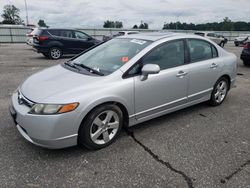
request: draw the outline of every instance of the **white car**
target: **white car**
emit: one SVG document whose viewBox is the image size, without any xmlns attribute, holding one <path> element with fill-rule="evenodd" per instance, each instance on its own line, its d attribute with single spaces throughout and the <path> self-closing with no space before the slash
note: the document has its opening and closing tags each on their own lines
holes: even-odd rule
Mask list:
<svg viewBox="0 0 250 188">
<path fill-rule="evenodd" d="M 244 45 L 246 41 L 247 42 L 249 40 L 250 36 L 250 34 L 242 34 L 234 40 L 235 47 L 236 46 Z"/>
<path fill-rule="evenodd" d="M 36 33 L 38 30 L 38 28 L 32 28 L 27 32 L 26 37 L 26 44 L 31 45 L 32 47 L 33 43 L 33 37 Z"/>
<path fill-rule="evenodd" d="M 194 34 L 198 35 L 208 38 L 216 43 L 222 47 L 225 47 L 223 46 L 227 43 L 228 39 L 227 39 L 223 36 L 222 35 L 210 32 L 197 32 Z"/>
<path fill-rule="evenodd" d="M 128 35 L 137 34 L 140 32 L 138 31 L 119 31 L 118 33 L 113 35 L 107 36 L 103 36 L 103 41 L 107 41 L 113 38 L 120 36 L 124 36 Z"/>
</svg>

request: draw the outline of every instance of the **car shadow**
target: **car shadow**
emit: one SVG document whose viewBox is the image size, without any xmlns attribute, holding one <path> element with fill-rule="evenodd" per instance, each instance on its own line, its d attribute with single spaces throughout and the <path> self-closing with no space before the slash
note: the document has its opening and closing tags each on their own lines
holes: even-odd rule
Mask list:
<svg viewBox="0 0 250 188">
<path fill-rule="evenodd" d="M 195 115 L 196 114 L 201 116 L 201 114 L 199 112 L 203 109 L 212 108 L 214 107 L 210 106 L 205 102 L 192 106 L 176 111 L 159 117 L 143 122 L 128 128 L 131 131 L 135 132 L 143 130 L 157 126 L 166 126 L 165 122 L 168 122 L 175 119 L 182 118 L 183 116 L 187 116 L 191 114 Z"/>
<path fill-rule="evenodd" d="M 183 117 L 183 115 L 195 114 L 199 115 L 199 111 L 203 109 L 210 107 L 205 103 L 201 103 L 194 106 L 190 107 L 159 117 L 136 125 L 129 128 L 127 128 L 123 129 L 119 137 L 118 138 L 118 142 L 122 142 L 122 141 L 125 137 L 129 137 L 128 130 L 133 132 L 135 133 L 139 131 L 148 130 L 146 129 L 152 128 L 156 126 L 165 126 L 167 125 L 163 122 L 168 122 L 174 119 Z M 33 151 L 34 149 L 39 155 L 43 155 L 55 158 L 64 158 L 70 155 L 75 157 L 80 156 L 84 154 L 91 153 L 95 152 L 95 150 L 89 150 L 86 148 L 82 146 L 75 146 L 67 148 L 59 149 L 50 149 L 38 147 L 32 144 L 30 144 L 30 148 L 31 146 Z M 104 148 L 100 150 L 97 151 L 101 151 L 110 150 L 110 148 Z M 108 147 L 112 147 L 113 146 L 108 146 Z M 116 144 L 116 141 L 115 143 L 112 144 Z"/>
</svg>

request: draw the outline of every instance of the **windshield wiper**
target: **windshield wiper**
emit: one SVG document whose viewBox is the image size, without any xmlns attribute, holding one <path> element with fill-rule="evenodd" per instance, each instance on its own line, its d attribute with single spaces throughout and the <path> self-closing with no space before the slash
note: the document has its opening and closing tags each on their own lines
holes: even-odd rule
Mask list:
<svg viewBox="0 0 250 188">
<path fill-rule="evenodd" d="M 94 73 L 101 76 L 103 76 L 105 75 L 101 72 L 97 70 L 87 66 L 83 64 L 76 63 L 72 63 L 76 66 L 78 66 L 83 68 L 87 70 L 92 73 Z"/>
<path fill-rule="evenodd" d="M 68 62 L 67 60 L 64 64 L 75 69 L 79 70 L 80 69 L 76 66 L 75 65 L 75 64 L 70 63 L 73 61 L 69 60 Z"/>
</svg>

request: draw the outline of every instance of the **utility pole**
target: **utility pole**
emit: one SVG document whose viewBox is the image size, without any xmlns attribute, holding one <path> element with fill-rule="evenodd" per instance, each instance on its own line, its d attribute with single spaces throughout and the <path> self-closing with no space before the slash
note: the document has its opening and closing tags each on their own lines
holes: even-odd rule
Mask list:
<svg viewBox="0 0 250 188">
<path fill-rule="evenodd" d="M 28 11 L 27 4 L 26 0 L 23 1 L 25 1 L 25 5 L 26 15 L 26 25 L 30 24 L 29 23 L 28 16 Z"/>
</svg>

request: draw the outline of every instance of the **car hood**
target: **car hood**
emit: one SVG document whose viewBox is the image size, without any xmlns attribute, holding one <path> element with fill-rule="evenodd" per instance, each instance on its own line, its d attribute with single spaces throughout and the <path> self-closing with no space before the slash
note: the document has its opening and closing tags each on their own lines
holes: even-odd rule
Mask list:
<svg viewBox="0 0 250 188">
<path fill-rule="evenodd" d="M 42 102 L 46 99 L 60 94 L 67 93 L 71 91 L 82 89 L 82 90 L 86 90 L 90 87 L 94 85 L 95 82 L 99 81 L 103 77 L 89 75 L 81 74 L 68 70 L 60 65 L 59 65 L 46 69 L 31 76 L 23 82 L 20 88 L 21 93 L 27 98 L 32 101 L 38 103 Z"/>
<path fill-rule="evenodd" d="M 234 40 L 242 41 L 240 40 L 244 40 L 248 37 L 238 37 Z"/>
</svg>

